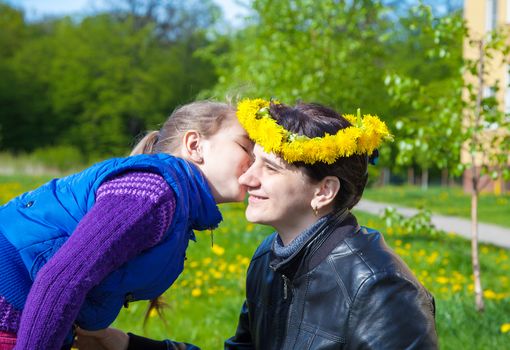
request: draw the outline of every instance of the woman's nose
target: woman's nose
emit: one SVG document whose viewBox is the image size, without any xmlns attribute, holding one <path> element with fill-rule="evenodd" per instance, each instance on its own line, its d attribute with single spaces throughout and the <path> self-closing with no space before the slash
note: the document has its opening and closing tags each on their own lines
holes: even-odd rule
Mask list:
<svg viewBox="0 0 510 350">
<path fill-rule="evenodd" d="M 255 169 L 254 164 L 251 164 L 246 170 L 239 178 L 238 180 L 240 184 L 249 187 L 256 187 L 259 183 L 256 176 L 255 175 Z"/>
</svg>

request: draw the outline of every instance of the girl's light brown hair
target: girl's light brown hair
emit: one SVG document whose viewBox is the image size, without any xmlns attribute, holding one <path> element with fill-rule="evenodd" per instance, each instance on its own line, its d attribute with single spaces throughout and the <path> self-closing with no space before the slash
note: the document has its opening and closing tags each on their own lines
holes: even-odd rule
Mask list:
<svg viewBox="0 0 510 350">
<path fill-rule="evenodd" d="M 235 116 L 235 108 L 229 103 L 216 102 L 204 100 L 190 103 L 175 109 L 163 125 L 159 131 L 152 131 L 147 133 L 137 144 L 129 155 L 163 153 L 178 154 L 183 134 L 189 130 L 197 130 L 203 137 L 208 137 L 216 133 L 225 119 L 230 115 Z"/>
</svg>

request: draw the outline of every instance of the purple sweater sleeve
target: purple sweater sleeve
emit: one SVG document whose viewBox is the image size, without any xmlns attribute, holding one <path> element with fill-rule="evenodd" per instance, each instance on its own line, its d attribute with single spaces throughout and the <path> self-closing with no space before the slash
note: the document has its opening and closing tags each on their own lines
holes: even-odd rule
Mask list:
<svg viewBox="0 0 510 350">
<path fill-rule="evenodd" d="M 43 267 L 37 275 L 22 313 L 15 349 L 47 350 L 60 349 L 76 317 L 88 291 L 103 280 L 107 275 L 135 256 L 158 243 L 170 224 L 175 208 L 175 199 L 173 191 L 161 176 L 153 173 L 132 172 L 123 175 L 102 184 L 96 193 L 96 202 L 89 212 L 84 216 L 69 239 Z"/>
</svg>

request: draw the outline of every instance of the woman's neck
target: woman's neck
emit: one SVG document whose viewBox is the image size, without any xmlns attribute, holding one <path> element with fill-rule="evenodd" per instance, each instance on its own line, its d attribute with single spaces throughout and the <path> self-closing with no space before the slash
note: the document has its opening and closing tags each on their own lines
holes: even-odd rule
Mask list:
<svg viewBox="0 0 510 350">
<path fill-rule="evenodd" d="M 314 216 L 313 217 L 309 217 L 299 221 L 299 223 L 286 223 L 287 225 L 282 224 L 274 227 L 278 234 L 284 246 L 288 245 L 297 237 L 304 231 L 309 227 L 317 222 L 321 218 Z"/>
</svg>

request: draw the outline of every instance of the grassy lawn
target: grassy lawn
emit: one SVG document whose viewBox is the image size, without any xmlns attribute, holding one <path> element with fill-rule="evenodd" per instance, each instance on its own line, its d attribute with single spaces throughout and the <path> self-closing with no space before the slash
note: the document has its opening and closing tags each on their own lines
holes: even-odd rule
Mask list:
<svg viewBox="0 0 510 350">
<path fill-rule="evenodd" d="M 461 188 L 457 187 L 448 188 L 438 187 L 431 187 L 424 192 L 419 186 L 385 186 L 378 188 L 369 188 L 365 190 L 364 198 L 376 201 L 389 203 L 402 206 L 428 209 L 435 213 L 470 218 L 471 203 L 471 199 L 470 195 L 463 192 Z M 510 227 L 510 194 L 498 196 L 483 193 L 479 199 L 479 221 Z"/>
<path fill-rule="evenodd" d="M 271 232 L 269 228 L 248 223 L 243 219 L 244 204 L 222 206 L 224 221 L 214 232 L 214 246 L 211 247 L 210 232 L 197 232 L 197 243 L 191 242 L 188 250 L 185 271 L 165 295 L 165 299 L 168 304 L 162 319 L 154 314 L 149 316 L 147 324 L 143 327 L 143 316 L 147 307 L 147 302 L 137 302 L 122 310 L 114 325 L 127 331 L 160 339 L 168 337 L 197 344 L 205 350 L 222 348 L 223 340 L 234 333 L 239 309 L 243 301 L 245 272 L 252 254 L 265 235 Z M 356 213 L 360 224 L 380 228 L 389 244 L 408 264 L 421 281 L 435 295 L 437 310 L 436 320 L 441 349 L 506 349 L 510 343 L 510 332 L 506 331 L 510 326 L 510 255 L 508 250 L 488 245 L 480 245 L 482 280 L 485 291 L 486 312 L 480 314 L 475 311 L 471 279 L 470 245 L 468 241 L 453 235 L 403 234 L 399 227 L 384 228 L 382 221 L 376 217 L 362 213 Z M 0 177 L 0 188 L 7 189 L 13 193 L 28 189 L 39 180 L 30 180 L 13 188 L 12 179 L 4 182 Z"/>
</svg>

